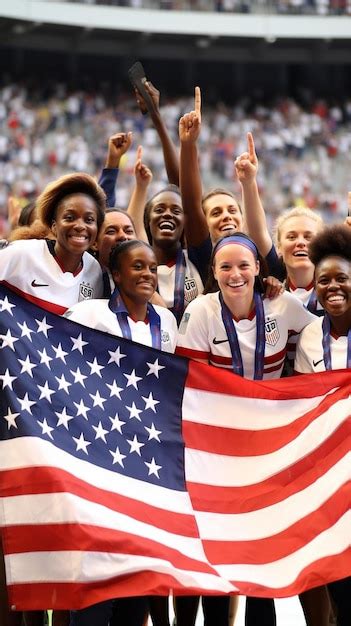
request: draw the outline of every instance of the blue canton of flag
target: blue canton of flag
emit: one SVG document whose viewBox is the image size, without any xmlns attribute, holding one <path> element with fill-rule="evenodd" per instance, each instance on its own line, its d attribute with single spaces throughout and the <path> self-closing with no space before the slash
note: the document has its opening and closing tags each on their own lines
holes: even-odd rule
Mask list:
<svg viewBox="0 0 351 626">
<path fill-rule="evenodd" d="M 168 372 L 169 359 L 167 355 L 103 333 L 94 331 L 40 309 L 10 293 L 1 295 L 0 336 L 1 340 L 0 355 L 6 354 L 6 365 L 0 366 L 0 378 L 3 389 L 0 408 L 1 439 L 31 436 L 40 437 L 76 457 L 117 473 L 178 490 L 184 490 L 183 443 L 181 437 L 181 406 L 184 380 L 187 368 L 184 360 L 172 358 L 172 375 Z M 167 398 L 166 414 L 163 408 Z"/>
</svg>

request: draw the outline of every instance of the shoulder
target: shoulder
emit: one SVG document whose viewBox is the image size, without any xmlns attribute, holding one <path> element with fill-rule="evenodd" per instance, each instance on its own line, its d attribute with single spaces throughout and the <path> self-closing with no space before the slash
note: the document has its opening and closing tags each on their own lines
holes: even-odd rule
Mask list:
<svg viewBox="0 0 351 626">
<path fill-rule="evenodd" d="M 300 338 L 300 343 L 308 340 L 312 338 L 316 338 L 322 336 L 322 327 L 323 317 L 317 317 L 302 330 Z"/>
<path fill-rule="evenodd" d="M 91 299 L 79 302 L 72 306 L 66 311 L 65 316 L 66 317 L 75 321 L 78 321 L 89 318 L 94 312 L 94 316 L 102 314 L 109 310 L 108 305 L 108 299 Z"/>
</svg>

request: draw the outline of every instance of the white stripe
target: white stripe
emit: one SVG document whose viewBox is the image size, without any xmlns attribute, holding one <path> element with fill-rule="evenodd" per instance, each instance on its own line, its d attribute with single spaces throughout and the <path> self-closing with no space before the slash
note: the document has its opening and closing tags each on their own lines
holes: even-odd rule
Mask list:
<svg viewBox="0 0 351 626">
<path fill-rule="evenodd" d="M 336 403 L 311 423 L 293 440 L 280 449 L 266 455 L 240 457 L 215 454 L 187 448 L 185 452 L 185 465 L 187 481 L 216 486 L 245 486 L 261 482 L 289 467 L 316 450 L 349 416 L 351 412 L 351 396 Z"/>
<path fill-rule="evenodd" d="M 237 590 L 235 586 L 213 574 L 208 574 L 176 568 L 166 560 L 143 556 L 118 554 L 99 552 L 90 552 L 84 553 L 76 551 L 66 551 L 62 552 L 37 552 L 11 555 L 5 557 L 7 584 L 45 582 L 80 582 L 84 583 L 107 580 L 111 578 L 128 575 L 142 571 L 152 571 L 166 574 L 176 579 L 185 587 L 199 587 L 205 589 L 226 592 L 232 592 Z"/>
<path fill-rule="evenodd" d="M 136 497 L 138 501 L 174 512 L 188 513 L 192 510 L 188 493 L 176 491 L 124 476 L 116 472 L 94 466 L 88 461 L 81 460 L 58 448 L 50 442 L 36 437 L 22 437 L 0 442 L 0 470 L 7 470 L 41 466 L 56 467 L 71 474 L 95 487 L 131 498 Z"/>
<path fill-rule="evenodd" d="M 207 512 L 201 512 L 195 513 L 200 535 L 203 539 L 229 541 L 244 541 L 261 539 L 275 535 L 287 529 L 291 525 L 315 511 L 323 505 L 336 491 L 350 480 L 351 451 L 333 467 L 311 485 L 277 503 L 259 510 L 240 514 L 219 514 Z M 285 493 L 282 489 L 282 498 Z"/>
<path fill-rule="evenodd" d="M 48 524 L 62 524 L 67 523 L 86 524 L 113 530 L 119 530 L 149 539 L 179 551 L 188 557 L 204 562 L 206 561 L 200 539 L 187 537 L 163 530 L 153 525 L 142 522 L 122 513 L 112 511 L 108 507 L 94 503 L 69 493 L 52 493 L 54 494 L 33 495 L 10 497 L 3 498 L 4 521 L 6 526 L 29 524 L 37 525 Z M 45 531 L 49 536 L 50 530 Z M 92 535 L 92 544 L 95 539 Z"/>
<path fill-rule="evenodd" d="M 237 564 L 231 565 L 221 565 L 216 568 L 219 573 L 223 578 L 237 582 L 242 581 L 249 581 L 254 584 L 272 587 L 278 589 L 292 584 L 303 570 L 312 563 L 326 557 L 339 554 L 348 549 L 350 545 L 351 511 L 347 511 L 345 515 L 338 520 L 336 524 L 319 535 L 315 538 L 307 545 L 284 558 L 267 564 L 259 565 Z M 349 556 L 349 567 L 351 573 L 351 561 Z"/>
<path fill-rule="evenodd" d="M 293 422 L 298 418 L 319 405 L 325 397 L 336 390 L 333 390 L 322 396 L 302 399 L 272 400 L 253 398 L 247 398 L 197 390 L 185 387 L 183 403 L 183 420 L 210 425 L 259 431 L 283 426 Z"/>
</svg>

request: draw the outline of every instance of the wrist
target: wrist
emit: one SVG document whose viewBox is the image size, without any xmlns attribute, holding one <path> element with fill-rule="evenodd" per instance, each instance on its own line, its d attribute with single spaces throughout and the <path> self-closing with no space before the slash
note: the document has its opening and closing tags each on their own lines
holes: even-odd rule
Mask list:
<svg viewBox="0 0 351 626">
<path fill-rule="evenodd" d="M 105 164 L 105 168 L 110 169 L 114 169 L 119 168 L 120 158 L 119 156 L 118 158 L 112 157 L 108 157 L 106 160 Z"/>
</svg>

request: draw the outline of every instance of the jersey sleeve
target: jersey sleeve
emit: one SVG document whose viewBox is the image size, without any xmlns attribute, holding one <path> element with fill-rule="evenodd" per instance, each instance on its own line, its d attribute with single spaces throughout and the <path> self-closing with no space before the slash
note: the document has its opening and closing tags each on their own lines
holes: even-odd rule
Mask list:
<svg viewBox="0 0 351 626">
<path fill-rule="evenodd" d="M 289 321 L 289 334 L 299 334 L 305 327 L 317 318 L 310 312 L 305 307 L 300 300 L 293 295 L 289 293 L 285 292 L 282 297 L 286 299 L 287 306 L 287 310 Z"/>
<path fill-rule="evenodd" d="M 312 373 L 313 371 L 311 360 L 308 354 L 307 345 L 308 347 L 308 339 L 307 341 L 308 333 L 308 326 L 301 334 L 298 340 L 296 348 L 296 353 L 294 365 L 294 371 L 298 373 Z"/>
<path fill-rule="evenodd" d="M 183 356 L 208 363 L 210 354 L 210 348 L 208 336 L 208 317 L 206 307 L 206 297 L 201 297 L 190 303 L 183 315 L 179 328 L 178 341 L 176 353 Z"/>
<path fill-rule="evenodd" d="M 117 181 L 119 169 L 117 168 L 104 168 L 101 173 L 98 183 L 104 191 L 106 195 L 106 203 L 107 207 L 115 207 L 115 189 Z"/>
<path fill-rule="evenodd" d="M 269 274 L 269 275 L 273 276 L 282 282 L 286 279 L 286 271 L 285 266 L 281 259 L 278 256 L 274 243 L 271 249 L 265 258 Z"/>
</svg>

